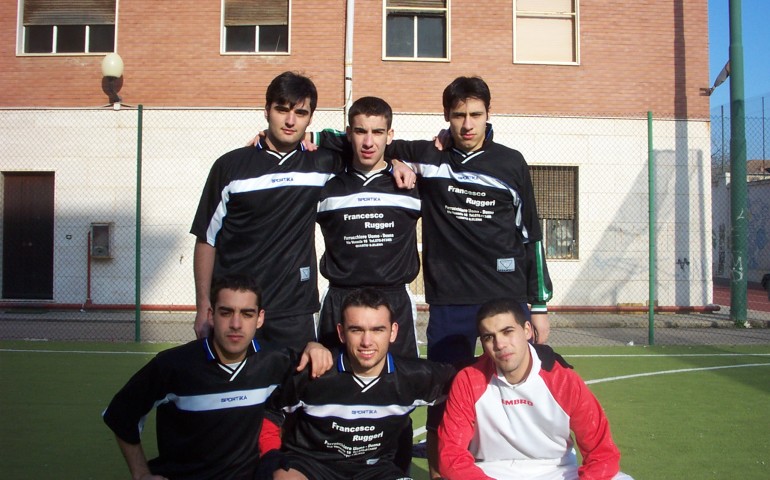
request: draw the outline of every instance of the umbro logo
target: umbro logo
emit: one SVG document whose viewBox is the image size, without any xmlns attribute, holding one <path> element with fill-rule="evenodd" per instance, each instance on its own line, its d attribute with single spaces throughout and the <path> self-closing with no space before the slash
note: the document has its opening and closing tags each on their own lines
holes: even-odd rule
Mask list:
<svg viewBox="0 0 770 480">
<path fill-rule="evenodd" d="M 300 270 L 300 280 L 301 282 L 305 282 L 310 280 L 310 267 L 301 267 Z"/>
<path fill-rule="evenodd" d="M 497 259 L 497 272 L 511 272 L 515 271 L 515 258 L 504 258 L 502 259 Z"/>
</svg>

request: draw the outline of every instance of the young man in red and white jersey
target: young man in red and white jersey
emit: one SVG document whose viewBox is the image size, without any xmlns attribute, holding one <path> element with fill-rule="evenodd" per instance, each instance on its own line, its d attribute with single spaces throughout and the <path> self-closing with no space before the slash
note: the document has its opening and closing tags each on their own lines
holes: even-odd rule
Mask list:
<svg viewBox="0 0 770 480">
<path fill-rule="evenodd" d="M 459 372 L 452 386 L 439 432 L 439 470 L 445 479 L 523 479 L 552 480 L 602 479 L 631 480 L 629 476 L 619 471 L 620 452 L 612 439 L 608 421 L 598 401 L 568 363 L 548 346 L 531 344 L 533 329 L 521 303 L 511 299 L 497 299 L 483 304 L 477 315 L 477 325 L 484 353 L 476 363 Z M 577 464 L 574 442 L 580 450 L 583 460 L 581 465 Z"/>
</svg>

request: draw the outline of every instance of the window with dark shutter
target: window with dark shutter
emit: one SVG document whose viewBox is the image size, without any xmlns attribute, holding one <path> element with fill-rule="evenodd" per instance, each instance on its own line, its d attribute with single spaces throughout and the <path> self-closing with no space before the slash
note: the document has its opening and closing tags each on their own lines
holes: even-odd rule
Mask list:
<svg viewBox="0 0 770 480">
<path fill-rule="evenodd" d="M 114 51 L 115 42 L 116 0 L 24 0 L 22 20 L 22 53 L 53 54 L 92 53 L 105 53 Z"/>
</svg>

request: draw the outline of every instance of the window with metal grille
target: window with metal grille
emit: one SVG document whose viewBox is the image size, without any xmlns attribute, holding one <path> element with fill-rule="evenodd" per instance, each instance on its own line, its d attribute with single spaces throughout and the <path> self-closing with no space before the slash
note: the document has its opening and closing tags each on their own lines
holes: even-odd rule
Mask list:
<svg viewBox="0 0 770 480">
<path fill-rule="evenodd" d="M 384 58 L 389 59 L 422 59 L 431 60 L 448 58 L 448 21 L 449 9 L 448 0 L 386 0 L 384 4 L 385 25 L 384 40 Z"/>
<path fill-rule="evenodd" d="M 562 259 L 578 259 L 578 168 L 567 166 L 529 166 L 536 199 L 537 207 L 543 233 L 543 243 L 547 258 Z"/>
<path fill-rule="evenodd" d="M 514 63 L 578 64 L 579 60 L 578 0 L 514 0 L 513 4 L 514 12 Z"/>
<path fill-rule="evenodd" d="M 224 0 L 222 51 L 228 53 L 289 53 L 289 32 L 290 4 L 289 0 Z"/>
<path fill-rule="evenodd" d="M 47 54 L 104 53 L 115 51 L 116 0 L 21 0 L 22 19 L 19 51 L 23 54 Z"/>
</svg>

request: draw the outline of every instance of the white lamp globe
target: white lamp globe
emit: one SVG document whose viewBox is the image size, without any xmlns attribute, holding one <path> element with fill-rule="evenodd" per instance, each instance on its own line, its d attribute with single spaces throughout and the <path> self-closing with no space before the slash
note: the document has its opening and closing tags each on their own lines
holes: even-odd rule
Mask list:
<svg viewBox="0 0 770 480">
<path fill-rule="evenodd" d="M 120 78 L 123 74 L 124 68 L 124 64 L 122 58 L 116 53 L 108 53 L 102 61 L 101 66 L 103 76 L 107 77 L 111 77 Z"/>
</svg>

